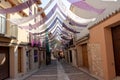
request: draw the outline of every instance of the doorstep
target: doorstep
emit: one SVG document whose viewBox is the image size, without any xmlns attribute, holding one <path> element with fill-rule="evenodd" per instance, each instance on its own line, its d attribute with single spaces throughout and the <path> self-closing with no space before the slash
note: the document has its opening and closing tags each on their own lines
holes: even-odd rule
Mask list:
<svg viewBox="0 0 120 80">
<path fill-rule="evenodd" d="M 7 80 L 24 80 L 29 77 L 33 74 L 37 72 L 38 70 L 37 68 L 36 70 L 25 73 L 27 74 L 22 74 L 21 77 L 19 73 L 19 77 L 12 78 L 4 79 Z"/>
<path fill-rule="evenodd" d="M 114 79 L 112 80 L 120 80 L 120 76 L 118 76 Z"/>
<path fill-rule="evenodd" d="M 80 67 L 77 69 L 79 69 L 89 75 L 99 80 L 105 80 L 103 79 L 98 77 L 92 74 L 86 69 Z"/>
</svg>

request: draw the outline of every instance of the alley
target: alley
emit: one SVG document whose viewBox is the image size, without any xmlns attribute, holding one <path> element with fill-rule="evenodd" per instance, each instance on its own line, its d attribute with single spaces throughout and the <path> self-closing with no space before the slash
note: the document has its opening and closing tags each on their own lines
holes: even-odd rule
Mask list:
<svg viewBox="0 0 120 80">
<path fill-rule="evenodd" d="M 51 62 L 51 65 L 43 66 L 41 66 L 40 70 L 31 76 L 24 80 L 98 80 L 94 78 L 78 69 L 68 64 L 63 61 L 61 61 L 59 62 L 55 60 Z"/>
<path fill-rule="evenodd" d="M 0 80 L 120 80 L 120 0 L 0 0 Z"/>
</svg>

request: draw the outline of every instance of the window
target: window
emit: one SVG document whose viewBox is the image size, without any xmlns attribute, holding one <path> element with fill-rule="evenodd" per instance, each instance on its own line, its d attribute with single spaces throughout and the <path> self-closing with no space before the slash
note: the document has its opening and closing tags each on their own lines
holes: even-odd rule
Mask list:
<svg viewBox="0 0 120 80">
<path fill-rule="evenodd" d="M 37 12 L 36 11 L 36 7 L 34 7 L 34 16 Z M 36 18 L 35 17 L 34 22 L 36 22 Z"/>
<path fill-rule="evenodd" d="M 4 15 L 0 14 L 0 34 L 5 34 L 6 26 L 6 15 Z"/>
<path fill-rule="evenodd" d="M 34 62 L 38 62 L 38 51 L 36 50 L 34 50 Z"/>
</svg>

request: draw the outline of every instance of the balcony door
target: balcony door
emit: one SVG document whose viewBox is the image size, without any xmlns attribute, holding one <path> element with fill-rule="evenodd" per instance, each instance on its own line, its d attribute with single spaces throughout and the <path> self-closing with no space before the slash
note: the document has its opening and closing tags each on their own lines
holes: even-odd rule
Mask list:
<svg viewBox="0 0 120 80">
<path fill-rule="evenodd" d="M 0 80 L 3 80 L 9 77 L 9 48 L 7 47 L 1 47 L 0 45 Z"/>
<path fill-rule="evenodd" d="M 0 34 L 5 34 L 6 28 L 6 20 L 5 15 L 1 15 L 0 13 Z"/>
<path fill-rule="evenodd" d="M 22 71 L 22 48 L 20 46 L 18 49 L 18 73 L 21 73 Z"/>
</svg>

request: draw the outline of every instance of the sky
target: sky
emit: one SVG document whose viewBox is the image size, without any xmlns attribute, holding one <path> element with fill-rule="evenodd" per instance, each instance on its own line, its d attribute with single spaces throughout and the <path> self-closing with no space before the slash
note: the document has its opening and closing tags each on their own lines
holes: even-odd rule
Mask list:
<svg viewBox="0 0 120 80">
<path fill-rule="evenodd" d="M 46 3 L 47 5 L 50 0 L 41 0 L 42 4 L 39 6 L 43 8 L 46 6 Z M 69 10 L 70 4 L 67 0 L 66 0 L 62 0 L 66 5 L 66 6 Z M 44 12 L 47 14 L 51 9 L 52 8 L 54 7 L 52 6 L 51 6 L 46 10 Z M 54 5 L 55 4 L 57 0 L 53 0 L 55 1 L 50 5 Z"/>
<path fill-rule="evenodd" d="M 51 0 L 41 0 L 42 4 L 41 3 L 40 7 L 45 7 L 45 5 Z"/>
</svg>

